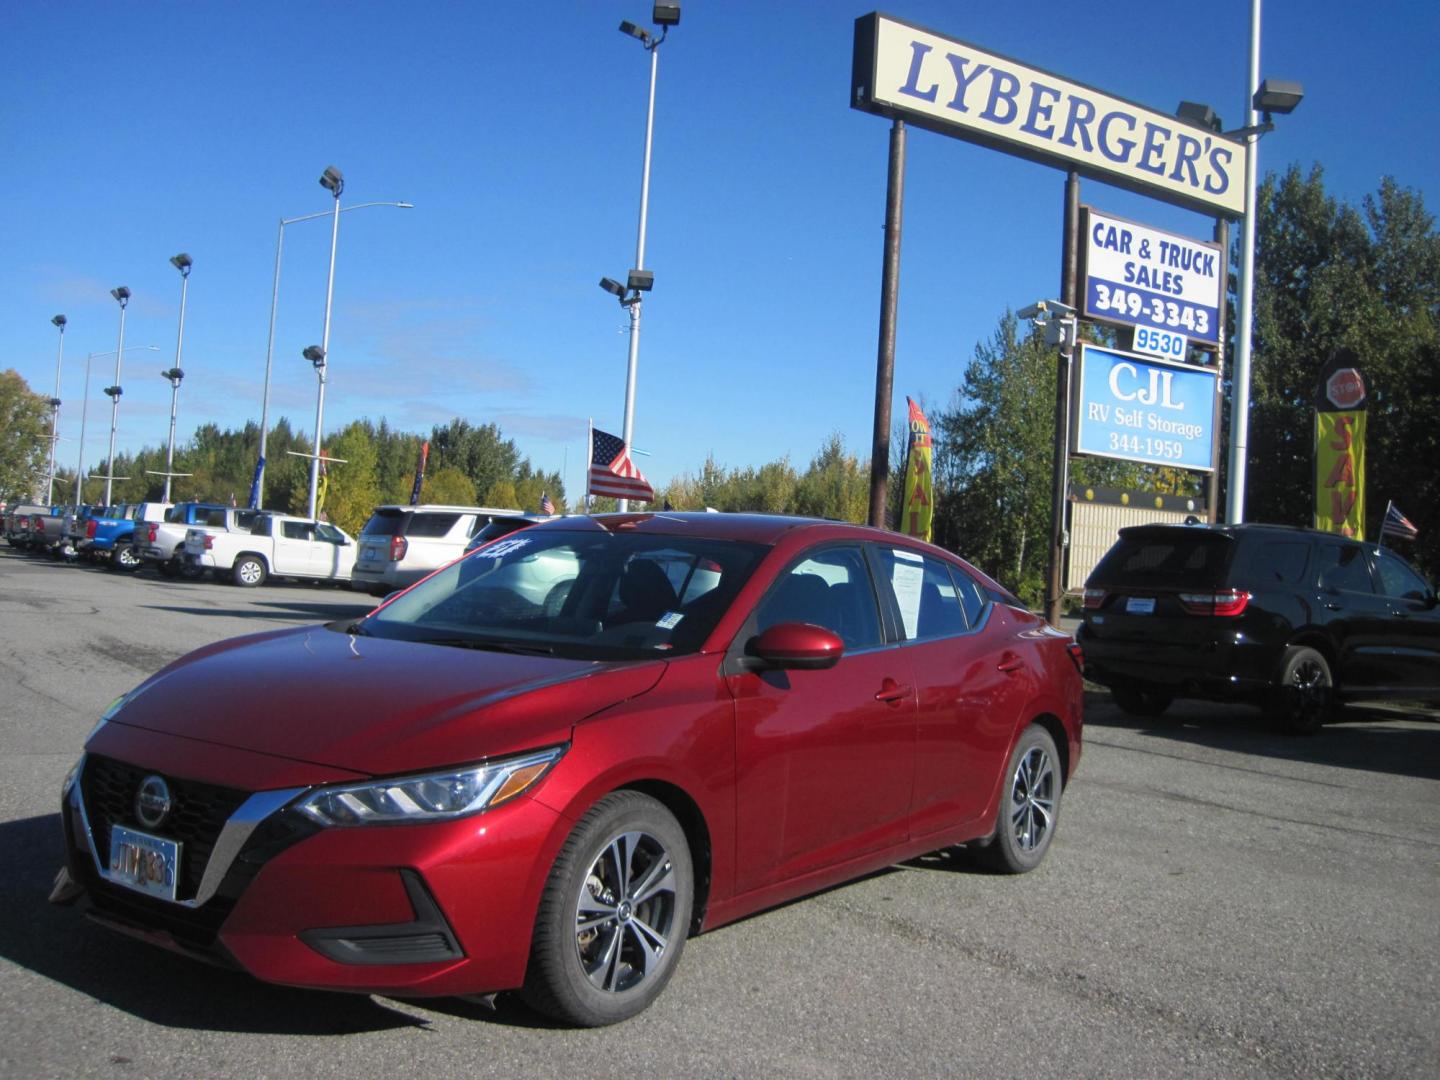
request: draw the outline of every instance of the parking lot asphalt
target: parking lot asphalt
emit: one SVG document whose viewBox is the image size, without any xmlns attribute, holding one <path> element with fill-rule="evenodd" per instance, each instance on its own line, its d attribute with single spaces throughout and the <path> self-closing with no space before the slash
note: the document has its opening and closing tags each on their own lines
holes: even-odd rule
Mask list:
<svg viewBox="0 0 1440 1080">
<path fill-rule="evenodd" d="M 1440 722 L 1401 710 L 1353 712 L 1312 739 L 1288 739 L 1269 730 L 1253 710 L 1181 703 L 1159 722 L 1122 716 L 1102 692 L 1088 695 L 1085 757 L 1066 794 L 1055 845 L 1040 870 L 1015 879 L 974 871 L 957 852 L 937 853 L 692 939 L 669 990 L 645 1015 L 612 1029 L 555 1029 L 516 1002 L 408 1001 L 271 987 L 118 937 L 44 901 L 59 860 L 59 784 L 105 704 L 158 667 L 194 647 L 240 633 L 356 616 L 373 602 L 348 590 L 276 584 L 253 590 L 54 564 L 0 548 L 0 948 L 0 1075 L 35 1077 L 298 1077 L 367 1075 L 805 1077 L 946 1076 L 1435 1076 L 1440 1038 Z"/>
</svg>

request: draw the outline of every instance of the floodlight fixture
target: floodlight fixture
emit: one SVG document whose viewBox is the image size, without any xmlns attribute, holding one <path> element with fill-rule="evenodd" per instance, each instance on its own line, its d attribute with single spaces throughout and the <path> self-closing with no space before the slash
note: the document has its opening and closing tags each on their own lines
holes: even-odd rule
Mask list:
<svg viewBox="0 0 1440 1080">
<path fill-rule="evenodd" d="M 52 324 L 60 328 L 62 331 L 67 324 L 67 319 L 65 315 L 61 314 L 56 314 L 51 320 Z"/>
<path fill-rule="evenodd" d="M 317 345 L 311 345 L 304 349 L 302 354 L 305 359 L 308 360 L 318 369 L 324 366 L 326 359 L 326 353 L 324 349 Z"/>
<path fill-rule="evenodd" d="M 344 181 L 342 173 L 334 165 L 326 167 L 318 182 L 333 194 L 337 200 L 340 196 L 344 187 Z"/>
<path fill-rule="evenodd" d="M 48 403 L 52 409 L 58 409 L 62 403 L 58 397 L 53 397 L 48 399 Z"/>
<path fill-rule="evenodd" d="M 1302 85 L 1298 82 L 1268 79 L 1261 83 L 1252 100 L 1252 108 L 1267 115 L 1274 113 L 1289 114 L 1296 108 L 1303 98 L 1304 94 Z"/>
<path fill-rule="evenodd" d="M 111 295 L 119 302 L 122 307 L 126 306 L 131 296 L 131 290 L 127 287 L 122 285 L 111 290 Z"/>
<path fill-rule="evenodd" d="M 177 385 L 184 377 L 184 371 L 176 366 L 161 372 L 161 376 L 166 379 Z"/>
<path fill-rule="evenodd" d="M 113 399 L 117 399 L 123 394 L 123 389 L 118 385 L 114 385 L 104 388 L 103 392 Z"/>
<path fill-rule="evenodd" d="M 676 0 L 659 0 L 653 6 L 652 21 L 657 25 L 667 27 L 677 25 L 680 21 L 680 3 Z"/>
<path fill-rule="evenodd" d="M 603 276 L 599 283 L 600 287 L 609 293 L 623 300 L 626 291 L 625 286 L 611 278 Z"/>
<path fill-rule="evenodd" d="M 1176 116 L 1189 121 L 1214 132 L 1219 132 L 1223 130 L 1223 122 L 1216 114 L 1213 108 L 1207 104 L 1187 101 L 1181 101 L 1176 110 Z"/>
<path fill-rule="evenodd" d="M 648 45 L 651 38 L 650 32 L 625 19 L 619 26 L 620 31 L 635 38 Z"/>
<path fill-rule="evenodd" d="M 183 252 L 171 257 L 169 261 L 184 275 L 188 276 L 193 264 L 192 258 L 186 253 Z"/>
<path fill-rule="evenodd" d="M 637 292 L 651 291 L 653 289 L 654 275 L 652 271 L 637 269 L 632 269 L 628 272 L 627 289 Z"/>
</svg>

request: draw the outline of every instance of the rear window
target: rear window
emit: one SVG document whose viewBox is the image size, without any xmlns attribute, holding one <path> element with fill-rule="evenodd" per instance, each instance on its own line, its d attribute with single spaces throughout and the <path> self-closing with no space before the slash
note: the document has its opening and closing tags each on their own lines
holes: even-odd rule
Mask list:
<svg viewBox="0 0 1440 1080">
<path fill-rule="evenodd" d="M 403 519 L 403 514 L 398 511 L 375 511 L 360 532 L 362 536 L 392 536 L 398 533 Z"/>
<path fill-rule="evenodd" d="M 1233 539 L 1224 535 L 1198 531 L 1191 533 L 1168 531 L 1162 534 L 1156 533 L 1123 534 L 1094 570 L 1087 584 L 1101 588 L 1135 587 L 1145 588 L 1218 587 L 1222 583 L 1234 549 Z"/>
<path fill-rule="evenodd" d="M 457 513 L 418 512 L 411 515 L 409 523 L 404 530 L 404 534 L 408 537 L 437 538 L 447 536 L 461 516 Z"/>
</svg>

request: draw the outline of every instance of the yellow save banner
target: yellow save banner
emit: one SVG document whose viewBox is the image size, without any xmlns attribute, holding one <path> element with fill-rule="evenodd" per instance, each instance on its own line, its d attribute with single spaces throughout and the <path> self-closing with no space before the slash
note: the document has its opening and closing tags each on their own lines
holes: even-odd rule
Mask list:
<svg viewBox="0 0 1440 1080">
<path fill-rule="evenodd" d="M 933 519 L 932 441 L 929 423 L 916 403 L 908 398 L 910 435 L 901 511 L 901 532 L 927 541 L 931 540 Z"/>
<path fill-rule="evenodd" d="M 1317 529 L 1364 540 L 1365 504 L 1365 447 L 1366 411 L 1360 410 L 1339 412 L 1316 411 L 1315 444 L 1316 479 L 1314 524 Z"/>
</svg>

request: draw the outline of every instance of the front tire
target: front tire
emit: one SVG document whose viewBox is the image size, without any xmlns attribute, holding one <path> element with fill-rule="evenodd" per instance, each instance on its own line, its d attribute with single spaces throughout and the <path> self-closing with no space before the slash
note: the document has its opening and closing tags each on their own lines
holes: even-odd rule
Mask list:
<svg viewBox="0 0 1440 1080">
<path fill-rule="evenodd" d="M 1032 724 L 1021 736 L 1010 757 L 996 817 L 996 831 L 992 842 L 980 851 L 982 860 L 997 872 L 1016 874 L 1033 870 L 1043 860 L 1052 840 L 1060 810 L 1062 787 L 1059 759 L 1054 741 L 1044 728 Z"/>
<path fill-rule="evenodd" d="M 263 561 L 258 556 L 243 556 L 235 562 L 232 573 L 235 584 L 244 587 L 256 587 L 264 583 L 268 574 Z"/>
<path fill-rule="evenodd" d="M 1279 672 L 1270 694 L 1268 711 L 1286 733 L 1296 735 L 1311 735 L 1316 733 L 1332 713 L 1334 706 L 1334 685 L 1327 661 L 1318 651 L 1304 646 L 1289 646 L 1282 655 Z"/>
<path fill-rule="evenodd" d="M 522 997 L 531 1007 L 565 1023 L 588 1027 L 617 1023 L 643 1011 L 660 994 L 677 966 L 689 928 L 694 897 L 692 860 L 685 834 L 675 817 L 659 801 L 636 791 L 617 791 L 598 801 L 581 819 L 558 854 L 541 898 Z"/>
</svg>

